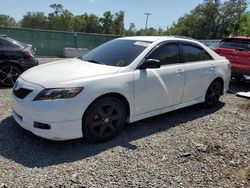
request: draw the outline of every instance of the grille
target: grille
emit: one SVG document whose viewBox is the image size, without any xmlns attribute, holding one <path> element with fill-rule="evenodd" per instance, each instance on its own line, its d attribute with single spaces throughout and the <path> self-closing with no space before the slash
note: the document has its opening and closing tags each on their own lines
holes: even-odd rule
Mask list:
<svg viewBox="0 0 250 188">
<path fill-rule="evenodd" d="M 23 88 L 19 88 L 18 90 L 13 90 L 14 95 L 20 99 L 24 99 L 26 96 L 32 92 L 32 90 Z"/>
</svg>

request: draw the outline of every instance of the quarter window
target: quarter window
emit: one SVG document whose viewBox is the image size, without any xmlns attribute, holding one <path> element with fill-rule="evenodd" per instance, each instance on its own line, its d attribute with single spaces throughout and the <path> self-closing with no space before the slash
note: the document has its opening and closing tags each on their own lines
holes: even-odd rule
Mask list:
<svg viewBox="0 0 250 188">
<path fill-rule="evenodd" d="M 204 50 L 203 51 L 203 59 L 206 60 L 213 60 L 209 54 Z"/>
<path fill-rule="evenodd" d="M 180 59 L 179 46 L 178 44 L 166 44 L 162 46 L 161 46 L 152 52 L 147 58 L 148 59 L 155 59 L 160 60 L 161 64 L 162 65 L 173 64 L 180 63 Z"/>
</svg>

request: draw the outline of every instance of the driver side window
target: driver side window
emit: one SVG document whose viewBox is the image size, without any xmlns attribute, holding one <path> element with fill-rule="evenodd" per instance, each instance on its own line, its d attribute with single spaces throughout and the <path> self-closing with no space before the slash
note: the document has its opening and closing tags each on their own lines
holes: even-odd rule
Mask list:
<svg viewBox="0 0 250 188">
<path fill-rule="evenodd" d="M 159 47 L 152 52 L 148 57 L 147 59 L 155 59 L 160 60 L 161 64 L 161 65 L 165 65 L 172 64 L 180 63 L 180 59 L 179 46 L 178 44 L 164 44 L 164 45 Z"/>
</svg>

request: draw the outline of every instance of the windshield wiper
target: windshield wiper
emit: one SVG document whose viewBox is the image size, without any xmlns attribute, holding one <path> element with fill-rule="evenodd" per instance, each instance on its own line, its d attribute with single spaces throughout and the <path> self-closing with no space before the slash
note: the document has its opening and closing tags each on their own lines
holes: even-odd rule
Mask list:
<svg viewBox="0 0 250 188">
<path fill-rule="evenodd" d="M 83 57 L 81 56 L 79 57 L 76 58 L 82 60 L 83 60 Z"/>
<path fill-rule="evenodd" d="M 93 63 L 105 65 L 104 63 L 94 60 L 83 60 L 85 61 Z"/>
</svg>

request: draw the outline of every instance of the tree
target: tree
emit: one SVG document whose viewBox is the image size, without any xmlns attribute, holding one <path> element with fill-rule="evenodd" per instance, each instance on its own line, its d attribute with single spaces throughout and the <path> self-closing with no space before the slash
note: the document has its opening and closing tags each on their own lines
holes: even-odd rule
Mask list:
<svg viewBox="0 0 250 188">
<path fill-rule="evenodd" d="M 113 17 L 113 16 L 110 11 L 106 11 L 103 15 L 103 17 L 99 20 L 102 26 L 102 32 L 106 34 L 110 34 L 112 33 Z"/>
<path fill-rule="evenodd" d="M 11 17 L 7 15 L 0 15 L 0 26 L 3 27 L 13 27 L 17 26 L 17 24 L 14 18 Z"/>
<path fill-rule="evenodd" d="M 199 39 L 208 39 L 223 38 L 229 35 L 233 34 L 237 34 L 239 27 L 239 22 L 242 15 L 246 9 L 247 5 L 247 0 L 229 0 L 222 3 L 218 0 L 204 0 L 203 4 L 201 4 L 196 7 L 190 13 L 185 15 L 180 18 L 176 24 L 174 23 L 170 29 L 166 32 L 175 35 L 183 35 Z"/>
<path fill-rule="evenodd" d="M 27 12 L 23 17 L 21 21 L 20 20 L 21 27 L 26 28 L 41 29 L 45 29 L 47 18 L 43 12 Z"/>
<path fill-rule="evenodd" d="M 228 1 L 225 1 L 225 2 L 222 8 L 222 19 L 221 23 L 222 23 L 221 31 L 228 35 L 234 34 L 237 35 L 239 28 L 239 24 L 242 13 L 243 14 L 247 7 L 247 1 L 245 0 L 232 0 Z"/>
<path fill-rule="evenodd" d="M 78 32 L 84 32 L 86 31 L 87 23 L 86 17 L 83 15 L 77 15 L 79 16 L 74 16 L 73 19 L 72 28 L 73 26 L 73 31 Z"/>
<path fill-rule="evenodd" d="M 56 16 L 60 15 L 63 11 L 63 5 L 59 4 L 53 4 L 49 6 L 54 10 L 54 13 L 52 13 Z"/>
<path fill-rule="evenodd" d="M 239 26 L 238 35 L 245 36 L 250 36 L 250 12 L 248 13 L 246 13 L 242 15 L 241 16 L 239 23 Z"/>
<path fill-rule="evenodd" d="M 92 14 L 88 15 L 87 13 L 83 14 L 85 15 L 85 18 L 87 22 L 86 23 L 86 28 L 85 32 L 90 33 L 101 33 L 101 25 L 99 21 L 99 19 L 96 15 Z"/>
<path fill-rule="evenodd" d="M 128 30 L 124 29 L 124 35 L 127 36 L 134 36 L 136 31 L 136 27 L 134 23 L 130 23 L 129 29 Z"/>
<path fill-rule="evenodd" d="M 85 13 L 80 15 L 73 15 L 70 11 L 63 8 L 63 5 L 59 4 L 53 4 L 49 6 L 54 10 L 46 16 L 44 12 L 28 12 L 25 14 L 20 22 L 21 27 L 26 28 L 41 29 L 54 30 L 76 32 L 99 33 L 119 35 L 123 35 L 124 31 L 124 12 L 122 11 L 116 12 L 114 15 L 109 11 L 104 12 L 103 17 L 99 18 L 99 17 L 93 14 L 89 14 Z M 11 26 L 18 26 L 14 19 L 6 15 L 0 15 L 0 26 L 10 27 Z"/>
<path fill-rule="evenodd" d="M 67 10 L 64 10 L 60 15 L 56 16 L 52 15 L 54 14 L 49 14 L 47 25 L 47 29 L 51 30 L 68 31 L 73 31 L 73 14 Z"/>
<path fill-rule="evenodd" d="M 60 4 L 53 4 L 49 6 L 53 9 L 54 12 L 50 13 L 49 13 L 48 17 L 48 21 L 46 25 L 46 28 L 50 30 L 71 31 L 73 31 L 73 24 L 74 20 L 73 19 L 74 15 L 69 11 L 68 10 L 64 10 L 62 5 Z"/>
<path fill-rule="evenodd" d="M 145 29 L 141 29 L 137 31 L 136 30 L 136 35 L 139 36 L 154 36 L 158 35 L 158 33 L 156 29 L 152 27 L 150 28 Z"/>
<path fill-rule="evenodd" d="M 129 30 L 130 31 L 132 32 L 135 31 L 136 26 L 135 25 L 134 23 L 130 23 Z"/>
<path fill-rule="evenodd" d="M 112 34 L 119 35 L 123 35 L 124 31 L 124 11 L 120 11 L 116 13 L 115 14 L 113 22 Z"/>
<path fill-rule="evenodd" d="M 61 23 L 61 26 L 60 30 L 65 31 L 73 31 L 73 19 L 74 15 L 69 11 L 67 10 L 63 10 L 62 14 L 60 15 L 61 21 L 60 19 Z"/>
</svg>

